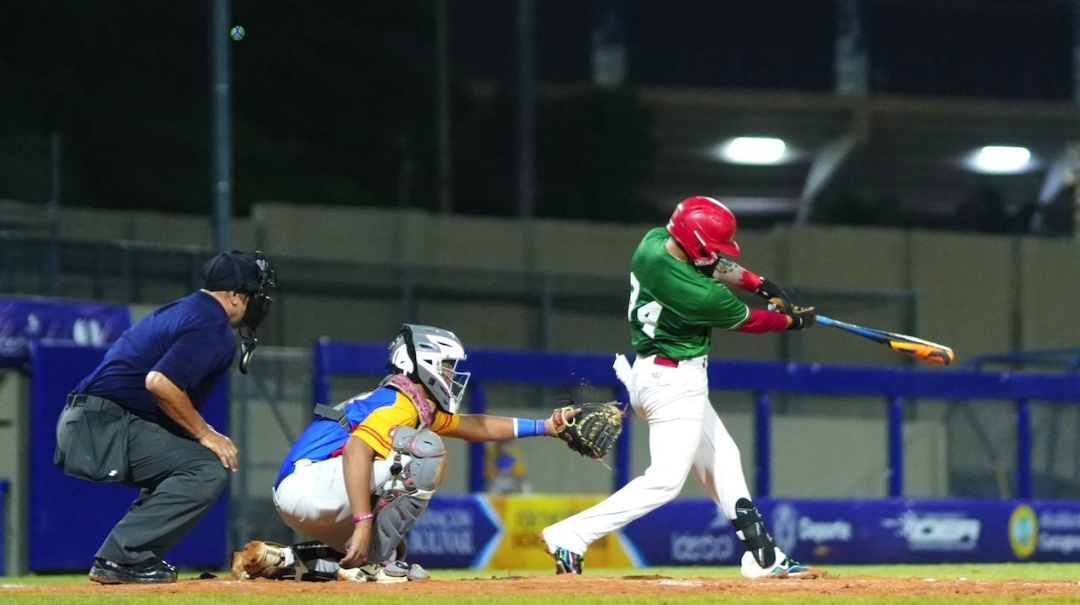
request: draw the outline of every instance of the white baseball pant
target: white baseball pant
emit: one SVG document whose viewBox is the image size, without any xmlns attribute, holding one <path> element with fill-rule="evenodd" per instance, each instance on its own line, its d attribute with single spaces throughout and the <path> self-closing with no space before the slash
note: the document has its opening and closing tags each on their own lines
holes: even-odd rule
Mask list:
<svg viewBox="0 0 1080 605">
<path fill-rule="evenodd" d="M 321 542 L 341 552 L 346 552 L 355 527 L 348 496 L 346 492 L 341 455 L 324 461 L 312 462 L 304 459 L 296 463 L 294 472 L 285 478 L 273 492 L 274 503 L 283 521 L 292 529 Z M 392 463 L 385 460 L 376 460 L 373 465 L 371 493 L 391 480 L 390 468 Z M 410 460 L 410 456 L 402 455 L 401 465 L 406 465 Z"/>
<path fill-rule="evenodd" d="M 624 526 L 676 498 L 691 471 L 729 520 L 735 518 L 735 503 L 740 498 L 750 498 L 742 468 L 738 448 L 709 401 L 706 367 L 707 360 L 704 356 L 682 361 L 675 368 L 657 364 L 654 356 L 636 358 L 631 373 L 618 372 L 627 386 L 633 410 L 649 424 L 650 465 L 644 473 L 603 501 L 544 530 L 544 537 L 550 543 L 583 555 L 590 544 L 603 536 Z"/>
</svg>

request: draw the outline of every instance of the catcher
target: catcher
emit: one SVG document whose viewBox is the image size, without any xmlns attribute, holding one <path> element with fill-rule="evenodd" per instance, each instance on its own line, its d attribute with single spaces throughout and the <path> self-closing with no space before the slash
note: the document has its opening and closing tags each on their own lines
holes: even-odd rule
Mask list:
<svg viewBox="0 0 1080 605">
<path fill-rule="evenodd" d="M 560 406 L 547 419 L 526 419 L 480 414 L 457 414 L 470 374 L 457 371 L 457 363 L 467 358 L 462 343 L 453 333 L 436 327 L 406 324 L 389 346 L 389 361 L 393 372 L 373 391 L 362 393 L 334 407 L 316 405 L 316 419 L 297 440 L 286 457 L 272 491 L 275 505 L 285 524 L 315 541 L 289 546 L 254 540 L 233 557 L 232 572 L 236 578 L 254 578 L 396 582 L 427 579 L 427 571 L 405 562 L 404 536 L 426 509 L 444 475 L 447 453 L 440 437 L 453 437 L 471 441 L 498 441 L 537 436 L 558 436 L 580 454 L 599 459 L 611 449 L 621 432 L 623 413 L 614 403 Z"/>
</svg>

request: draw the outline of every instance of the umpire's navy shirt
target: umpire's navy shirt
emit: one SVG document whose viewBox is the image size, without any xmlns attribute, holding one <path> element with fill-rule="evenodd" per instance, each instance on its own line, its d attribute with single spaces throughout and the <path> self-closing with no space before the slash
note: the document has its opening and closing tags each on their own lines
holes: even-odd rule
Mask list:
<svg viewBox="0 0 1080 605">
<path fill-rule="evenodd" d="M 151 371 L 158 371 L 187 393 L 195 408 L 199 409 L 230 366 L 235 356 L 235 337 L 226 312 L 219 302 L 209 294 L 199 291 L 159 308 L 126 330 L 110 348 L 99 366 L 76 387 L 75 393 L 98 396 L 115 402 L 143 419 L 170 426 L 176 426 L 159 408 L 155 399 L 145 387 L 146 376 Z"/>
</svg>

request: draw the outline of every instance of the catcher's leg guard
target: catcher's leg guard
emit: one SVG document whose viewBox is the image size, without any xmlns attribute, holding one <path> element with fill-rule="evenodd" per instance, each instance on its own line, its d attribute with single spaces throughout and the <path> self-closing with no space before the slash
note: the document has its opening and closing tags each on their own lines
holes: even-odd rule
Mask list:
<svg viewBox="0 0 1080 605">
<path fill-rule="evenodd" d="M 439 436 L 427 429 L 418 431 L 407 427 L 400 427 L 395 431 L 392 449 L 393 463 L 396 470 L 390 480 L 375 493 L 376 499 L 373 509 L 376 515 L 373 527 L 372 544 L 367 560 L 381 564 L 385 564 L 393 559 L 403 541 L 404 536 L 427 508 L 430 498 L 441 483 L 445 470 L 445 448 Z"/>
<path fill-rule="evenodd" d="M 417 498 L 400 492 L 386 492 L 380 501 L 391 499 L 382 509 L 376 517 L 373 528 L 371 549 L 368 557 L 370 561 L 383 563 L 391 561 L 394 557 L 398 544 L 402 541 L 405 534 L 416 522 L 421 514 L 426 510 L 429 500 Z"/>
<path fill-rule="evenodd" d="M 759 512 L 749 499 L 741 498 L 736 503 L 736 517 L 732 522 L 738 535 L 743 542 L 746 549 L 762 568 L 770 569 L 776 564 L 776 553 L 775 542 L 765 529 Z"/>
</svg>

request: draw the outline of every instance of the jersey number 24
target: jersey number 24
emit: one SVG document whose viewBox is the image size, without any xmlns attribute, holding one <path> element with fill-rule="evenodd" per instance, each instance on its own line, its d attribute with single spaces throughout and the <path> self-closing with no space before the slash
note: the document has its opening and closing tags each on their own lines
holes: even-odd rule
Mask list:
<svg viewBox="0 0 1080 605">
<path fill-rule="evenodd" d="M 636 318 L 641 325 L 641 329 L 645 334 L 651 338 L 655 338 L 655 332 L 658 321 L 663 308 L 661 304 L 657 301 L 653 301 L 640 306 L 636 311 Z M 628 316 L 628 321 L 633 322 L 635 312 L 641 287 L 639 281 L 631 271 L 630 276 L 631 292 L 629 301 Z"/>
</svg>

